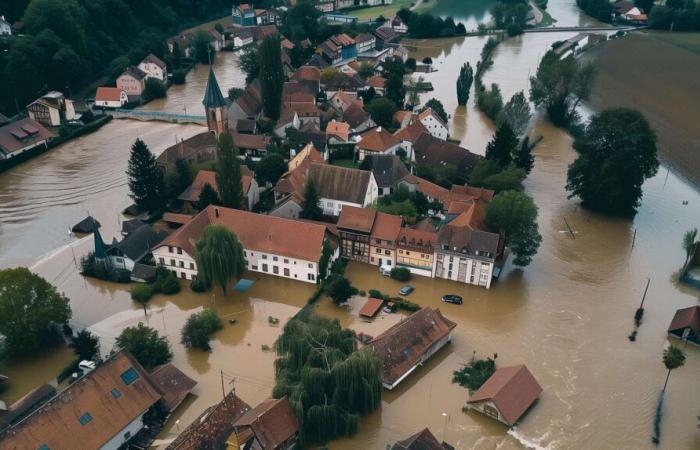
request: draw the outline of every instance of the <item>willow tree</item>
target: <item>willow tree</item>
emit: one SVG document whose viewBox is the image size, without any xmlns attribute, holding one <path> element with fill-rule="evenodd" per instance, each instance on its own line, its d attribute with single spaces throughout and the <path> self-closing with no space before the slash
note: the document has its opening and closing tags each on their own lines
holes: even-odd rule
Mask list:
<svg viewBox="0 0 700 450">
<path fill-rule="evenodd" d="M 231 278 L 240 277 L 245 269 L 245 261 L 242 246 L 235 235 L 229 229 L 219 225 L 210 225 L 204 231 L 201 239 L 196 244 L 196 261 L 198 269 L 198 276 L 208 287 L 217 282 L 221 287 L 225 297 L 226 294 L 226 285 Z"/>
<path fill-rule="evenodd" d="M 471 88 L 474 78 L 473 70 L 469 63 L 467 63 L 462 66 L 456 85 L 457 87 L 457 92 L 458 104 L 463 106 L 467 104 L 469 97 Z"/>
<path fill-rule="evenodd" d="M 275 363 L 276 373 L 276 384 L 272 395 L 277 398 L 287 396 L 300 424 L 300 437 L 303 442 L 324 444 L 334 438 L 353 435 L 357 430 L 360 416 L 375 410 L 381 402 L 380 362 L 373 354 L 365 350 L 358 350 L 354 334 L 351 330 L 342 329 L 338 321 L 317 316 L 311 308 L 305 308 L 294 318 L 288 322 L 276 345 L 278 357 Z"/>
</svg>

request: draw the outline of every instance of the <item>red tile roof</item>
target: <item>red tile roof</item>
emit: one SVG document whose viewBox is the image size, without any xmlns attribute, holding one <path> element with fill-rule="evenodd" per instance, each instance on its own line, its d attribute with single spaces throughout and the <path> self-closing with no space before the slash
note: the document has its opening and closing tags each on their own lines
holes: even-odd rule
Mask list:
<svg viewBox="0 0 700 450">
<path fill-rule="evenodd" d="M 449 191 L 445 188 L 429 181 L 416 176 L 412 174 L 409 174 L 404 177 L 404 181 L 405 181 L 416 186 L 416 189 L 425 195 L 425 196 L 439 201 L 445 205 L 449 204 Z"/>
<path fill-rule="evenodd" d="M 379 152 L 384 152 L 400 144 L 400 140 L 381 127 L 377 127 L 361 134 L 361 141 L 357 144 L 358 148 L 368 151 Z"/>
<path fill-rule="evenodd" d="M 669 332 L 677 331 L 688 327 L 696 334 L 700 334 L 700 306 L 695 305 L 690 307 L 677 310 L 671 323 L 668 329 Z"/>
<path fill-rule="evenodd" d="M 397 241 L 403 222 L 401 216 L 393 215 L 381 212 L 377 212 L 371 231 L 371 235 L 372 239 L 379 239 L 387 241 Z"/>
<path fill-rule="evenodd" d="M 196 385 L 196 381 L 190 378 L 171 363 L 166 363 L 155 368 L 151 371 L 150 376 L 154 383 L 160 388 L 163 393 L 163 401 L 166 407 L 169 411 L 173 411 L 187 396 Z"/>
<path fill-rule="evenodd" d="M 318 68 L 311 66 L 302 66 L 294 72 L 291 76 L 291 80 L 305 80 L 320 81 L 321 77 L 321 72 Z"/>
<path fill-rule="evenodd" d="M 97 101 L 120 101 L 121 97 L 122 89 L 115 87 L 98 87 L 96 92 L 95 99 Z"/>
<path fill-rule="evenodd" d="M 245 149 L 266 150 L 269 141 L 269 137 L 262 135 L 244 134 L 235 132 L 231 132 L 234 143 L 237 147 L 241 149 Z"/>
<path fill-rule="evenodd" d="M 196 251 L 196 244 L 207 226 L 212 225 L 223 225 L 235 234 L 245 249 L 280 255 L 315 262 L 319 262 L 325 233 L 325 227 L 312 223 L 221 207 L 209 206 L 198 214 L 189 222 L 177 230 L 160 243 L 160 247 L 171 245 L 181 248 L 194 258 Z"/>
<path fill-rule="evenodd" d="M 351 230 L 363 232 L 369 234 L 372 229 L 377 212 L 375 210 L 367 208 L 360 208 L 352 206 L 344 206 L 341 211 L 337 225 L 338 228 L 343 228 Z"/>
<path fill-rule="evenodd" d="M 328 136 L 333 135 L 345 141 L 349 140 L 349 134 L 350 128 L 349 124 L 345 122 L 341 122 L 333 120 L 327 124 L 326 133 Z"/>
<path fill-rule="evenodd" d="M 427 253 L 432 253 L 437 241 L 438 233 L 427 230 L 403 227 L 400 232 L 397 239 L 397 246 L 401 248 L 406 248 L 406 249 L 419 251 Z"/>
<path fill-rule="evenodd" d="M 509 425 L 515 424 L 537 398 L 542 391 L 541 387 L 525 365 L 519 365 L 500 368 L 470 397 L 467 403 L 472 404 L 485 401 L 491 401 L 496 407 Z"/>
<path fill-rule="evenodd" d="M 374 317 L 383 305 L 383 299 L 372 298 L 368 298 L 367 302 L 363 306 L 359 312 L 359 315 L 363 317 L 370 318 Z"/>
<path fill-rule="evenodd" d="M 275 450 L 283 447 L 281 445 L 296 439 L 299 427 L 297 419 L 286 397 L 279 399 L 268 399 L 247 412 L 234 423 L 234 427 L 239 438 L 239 446 L 255 436 L 263 450 Z"/>
<path fill-rule="evenodd" d="M 366 84 L 367 86 L 372 87 L 376 89 L 382 89 L 385 87 L 386 79 L 380 76 L 376 75 L 371 77 L 366 80 Z"/>
<path fill-rule="evenodd" d="M 400 129 L 394 133 L 394 136 L 401 141 L 405 141 L 415 143 L 421 135 L 428 132 L 427 128 L 419 121 L 414 121 L 413 123 L 405 127 Z"/>
</svg>

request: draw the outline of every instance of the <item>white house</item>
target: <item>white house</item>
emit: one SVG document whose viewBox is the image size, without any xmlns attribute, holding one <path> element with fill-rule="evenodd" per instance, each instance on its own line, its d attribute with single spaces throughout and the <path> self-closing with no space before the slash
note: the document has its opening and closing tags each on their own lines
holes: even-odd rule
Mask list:
<svg viewBox="0 0 700 450">
<path fill-rule="evenodd" d="M 128 103 L 128 96 L 124 90 L 114 87 L 98 87 L 95 98 L 95 107 L 115 108 L 119 108 Z"/>
<path fill-rule="evenodd" d="M 431 108 L 427 108 L 418 115 L 418 119 L 425 127 L 430 134 L 435 137 L 442 140 L 446 140 L 449 135 L 449 130 L 447 126 L 439 116 Z"/>
<path fill-rule="evenodd" d="M 163 82 L 167 81 L 167 65 L 159 58 L 153 54 L 149 54 L 139 63 L 138 68 L 146 74 L 146 78 L 154 78 Z"/>
<path fill-rule="evenodd" d="M 247 270 L 264 273 L 310 283 L 317 283 L 326 240 L 326 227 L 315 223 L 257 214 L 245 211 L 213 206 L 209 206 L 163 241 L 153 252 L 156 261 L 175 273 L 182 279 L 190 279 L 198 273 L 195 257 L 196 244 L 205 228 L 210 225 L 221 225 L 229 229 L 237 236 L 243 247 Z M 339 251 L 337 247 L 327 256 L 329 265 L 338 255 Z"/>
<path fill-rule="evenodd" d="M 116 86 L 126 92 L 127 95 L 137 97 L 141 95 L 145 88 L 145 81 L 147 74 L 142 70 L 134 66 L 130 66 L 116 79 Z"/>
<path fill-rule="evenodd" d="M 73 101 L 65 97 L 61 92 L 55 91 L 51 91 L 27 106 L 27 110 L 29 117 L 46 126 L 57 127 L 64 123 L 75 119 L 75 111 Z"/>
<path fill-rule="evenodd" d="M 359 161 L 362 161 L 368 155 L 373 154 L 394 155 L 401 145 L 401 141 L 396 137 L 381 127 L 375 128 L 365 132 L 360 136 L 360 140 L 357 144 L 358 156 Z"/>
<path fill-rule="evenodd" d="M 253 44 L 253 34 L 251 29 L 246 27 L 233 27 L 231 34 L 234 49 L 238 49 Z"/>
<path fill-rule="evenodd" d="M 6 20 L 4 16 L 0 16 L 0 35 L 8 35 L 8 36 L 12 34 L 11 24 Z"/>
</svg>

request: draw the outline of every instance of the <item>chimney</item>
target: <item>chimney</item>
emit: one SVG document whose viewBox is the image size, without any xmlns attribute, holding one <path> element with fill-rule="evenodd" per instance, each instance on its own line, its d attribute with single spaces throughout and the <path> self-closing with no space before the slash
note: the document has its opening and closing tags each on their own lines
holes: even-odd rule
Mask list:
<svg viewBox="0 0 700 450">
<path fill-rule="evenodd" d="M 216 218 L 219 218 L 220 216 L 220 212 L 218 207 L 215 207 L 215 214 Z"/>
<path fill-rule="evenodd" d="M 382 129 L 382 127 L 380 126 L 376 128 L 376 131 L 379 133 L 381 133 Z"/>
</svg>

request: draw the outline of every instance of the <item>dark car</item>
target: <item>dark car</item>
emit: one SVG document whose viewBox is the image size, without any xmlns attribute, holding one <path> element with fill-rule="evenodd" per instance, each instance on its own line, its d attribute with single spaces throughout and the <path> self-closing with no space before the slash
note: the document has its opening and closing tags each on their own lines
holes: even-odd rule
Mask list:
<svg viewBox="0 0 700 450">
<path fill-rule="evenodd" d="M 442 297 L 442 301 L 448 303 L 461 305 L 463 302 L 463 300 L 461 296 L 451 294 L 447 294 Z"/>
<path fill-rule="evenodd" d="M 405 296 L 411 294 L 415 289 L 413 286 L 409 285 L 405 285 L 399 290 L 399 294 L 403 296 Z"/>
</svg>

